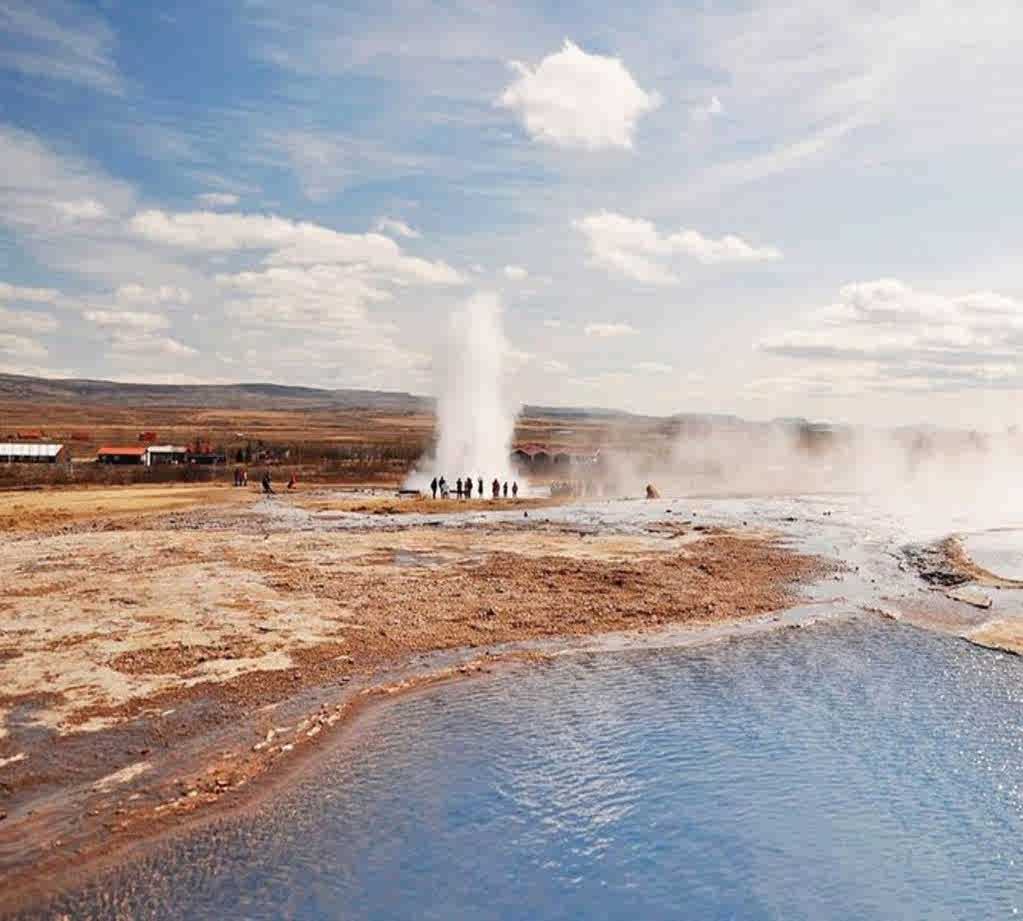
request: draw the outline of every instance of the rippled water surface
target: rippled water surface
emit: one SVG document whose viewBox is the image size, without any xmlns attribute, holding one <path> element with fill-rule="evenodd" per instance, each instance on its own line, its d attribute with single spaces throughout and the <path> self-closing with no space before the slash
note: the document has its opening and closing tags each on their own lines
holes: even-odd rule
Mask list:
<svg viewBox="0 0 1023 921">
<path fill-rule="evenodd" d="M 477 679 L 398 701 L 369 713 L 323 763 L 258 812 L 165 845 L 140 862 L 121 869 L 53 908 L 80 917 L 379 919 L 527 918 L 728 919 L 1011 918 L 1023 903 L 1023 661 L 910 628 L 870 623 L 824 625 L 702 647 L 569 656 L 544 666 Z"/>
</svg>

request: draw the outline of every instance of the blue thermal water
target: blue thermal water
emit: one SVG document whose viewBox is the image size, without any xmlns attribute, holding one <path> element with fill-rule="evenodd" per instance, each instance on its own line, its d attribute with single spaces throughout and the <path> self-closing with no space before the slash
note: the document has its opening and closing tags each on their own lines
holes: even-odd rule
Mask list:
<svg viewBox="0 0 1023 921">
<path fill-rule="evenodd" d="M 696 647 L 568 656 L 534 668 L 476 679 L 400 700 L 367 714 L 318 766 L 259 810 L 172 841 L 44 907 L 46 916 L 161 918 L 432 919 L 861 919 L 970 919 L 1012 917 L 1023 903 L 1023 661 L 908 627 L 854 621 Z"/>
</svg>

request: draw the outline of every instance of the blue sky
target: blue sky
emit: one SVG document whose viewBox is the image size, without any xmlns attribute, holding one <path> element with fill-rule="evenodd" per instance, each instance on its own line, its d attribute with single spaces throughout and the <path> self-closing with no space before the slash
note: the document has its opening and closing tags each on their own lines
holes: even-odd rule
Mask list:
<svg viewBox="0 0 1023 921">
<path fill-rule="evenodd" d="M 524 402 L 601 405 L 648 412 L 729 411 L 760 418 L 787 415 L 884 424 L 925 421 L 998 428 L 1020 422 L 1023 331 L 1021 164 L 1023 160 L 1023 8 L 995 0 L 962 7 L 934 0 L 883 3 L 800 0 L 631 4 L 339 3 L 286 4 L 280 0 L 167 4 L 0 0 L 0 371 L 192 383 L 247 380 L 432 391 L 431 362 L 451 308 L 480 292 L 495 292 L 503 302 L 510 390 Z"/>
</svg>

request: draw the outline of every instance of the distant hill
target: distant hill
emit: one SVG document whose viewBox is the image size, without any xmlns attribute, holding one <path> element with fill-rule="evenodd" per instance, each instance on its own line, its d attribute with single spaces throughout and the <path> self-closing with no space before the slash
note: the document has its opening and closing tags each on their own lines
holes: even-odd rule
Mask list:
<svg viewBox="0 0 1023 921">
<path fill-rule="evenodd" d="M 432 412 L 436 406 L 433 398 L 408 393 L 357 389 L 326 389 L 262 383 L 244 383 L 221 385 L 174 385 L 127 383 L 87 379 L 53 379 L 0 373 L 0 403 L 85 405 L 130 408 L 264 410 L 316 411 L 351 410 L 401 414 Z M 701 413 L 681 413 L 670 416 L 644 415 L 595 407 L 558 407 L 525 405 L 521 413 L 523 418 L 552 422 L 671 426 L 702 425 L 720 429 L 771 426 L 806 426 L 808 421 L 801 419 L 781 419 L 768 423 L 753 423 L 733 415 Z"/>
<path fill-rule="evenodd" d="M 33 403 L 71 403 L 116 406 L 159 407 L 194 407 L 257 410 L 363 409 L 400 413 L 433 411 L 433 399 L 407 393 L 348 389 L 331 390 L 260 383 L 245 383 L 225 385 L 174 385 L 140 384 L 83 379 L 49 379 L 0 373 L 0 401 L 25 401 Z"/>
<path fill-rule="evenodd" d="M 171 408 L 190 407 L 255 410 L 340 410 L 363 409 L 371 411 L 403 413 L 432 412 L 436 406 L 433 398 L 408 393 L 354 389 L 334 390 L 263 383 L 243 383 L 223 385 L 172 385 L 127 383 L 86 379 L 50 379 L 0 373 L 0 402 L 14 400 L 40 404 L 70 403 L 130 407 L 156 407 Z M 592 408 L 525 406 L 522 414 L 534 418 L 576 420 L 595 419 L 602 420 L 647 418 L 620 411 Z"/>
</svg>

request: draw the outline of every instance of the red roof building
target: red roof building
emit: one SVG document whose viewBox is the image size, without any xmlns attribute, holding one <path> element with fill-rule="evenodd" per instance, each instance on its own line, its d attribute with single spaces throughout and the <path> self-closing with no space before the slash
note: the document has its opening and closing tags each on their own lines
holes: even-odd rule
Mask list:
<svg viewBox="0 0 1023 921">
<path fill-rule="evenodd" d="M 101 463 L 114 464 L 142 464 L 145 458 L 147 447 L 139 445 L 130 445 L 126 446 L 102 446 L 97 453 L 97 461 Z"/>
</svg>

